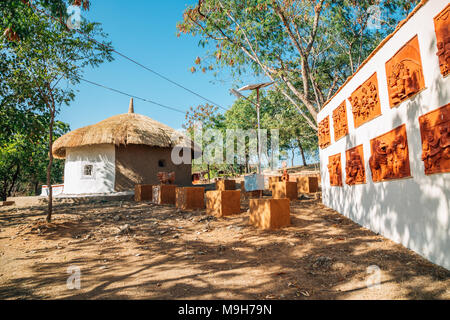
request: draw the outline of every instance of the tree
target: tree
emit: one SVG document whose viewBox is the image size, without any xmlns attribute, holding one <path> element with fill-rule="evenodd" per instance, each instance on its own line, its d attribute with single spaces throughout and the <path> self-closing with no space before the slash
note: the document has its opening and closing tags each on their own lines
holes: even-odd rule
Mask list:
<svg viewBox="0 0 450 320">
<path fill-rule="evenodd" d="M 61 106 L 69 104 L 74 98 L 75 94 L 73 88 L 79 81 L 85 67 L 96 67 L 103 62 L 112 60 L 110 43 L 99 44 L 87 38 L 83 34 L 93 37 L 107 37 L 102 31 L 99 24 L 83 21 L 80 26 L 81 34 L 68 28 L 63 22 L 68 18 L 64 1 L 37 1 L 32 8 L 27 1 L 0 7 L 4 16 L 13 18 L 4 20 L 1 28 L 7 28 L 1 40 L 0 52 L 7 58 L 5 77 L 2 77 L 1 86 L 6 95 L 2 99 L 2 105 L 13 105 L 16 109 L 31 110 L 38 114 L 48 114 L 48 150 L 47 183 L 49 187 L 49 199 L 47 221 L 51 222 L 52 210 L 52 199 L 51 176 L 53 164 L 52 145 L 53 147 L 55 118 Z M 59 21 L 55 21 L 35 10 L 36 6 L 40 10 L 50 13 L 59 12 Z M 87 8 L 84 1 L 75 1 L 75 4 L 82 4 Z M 14 28 L 23 32 L 10 31 Z M 7 26 L 13 22 L 13 27 Z"/>
<path fill-rule="evenodd" d="M 201 129 L 202 138 L 207 129 L 216 129 L 224 131 L 224 117 L 218 111 L 218 107 L 208 104 L 204 105 L 200 105 L 196 107 L 191 107 L 186 114 L 185 119 L 185 123 L 183 124 L 183 128 L 186 129 L 188 133 L 197 145 L 200 141 L 195 141 L 195 132 Z M 211 178 L 211 163 L 208 161 L 206 164 L 206 169 L 208 173 L 208 180 L 212 179 Z M 207 144 L 206 142 L 202 140 L 201 145 L 202 150 L 204 150 Z M 202 170 L 203 164 L 198 168 Z M 217 164 L 212 164 L 215 166 Z"/>
<path fill-rule="evenodd" d="M 49 114 L 42 115 L 36 114 L 28 110 L 24 111 L 13 108 L 4 107 L 0 109 L 0 200 L 5 201 L 7 197 L 12 196 L 17 193 L 29 195 L 38 195 L 39 185 L 45 183 L 46 179 L 46 166 L 48 162 L 48 135 L 46 134 Z M 57 182 L 61 182 L 63 174 L 63 161 L 58 161 L 53 163 L 51 179 L 52 183 Z M 61 121 L 55 121 L 54 140 L 69 131 L 69 126 Z"/>
<path fill-rule="evenodd" d="M 312 154 L 315 153 L 318 147 L 318 140 L 315 132 L 307 123 L 303 117 L 299 114 L 294 106 L 277 90 L 271 90 L 267 92 L 267 97 L 266 102 L 267 106 L 263 115 L 262 122 L 266 128 L 275 129 L 279 129 L 280 148 L 283 150 L 290 151 L 292 155 L 292 165 L 295 154 L 295 150 L 298 149 L 303 161 L 303 165 L 307 165 L 306 160 L 306 153 Z"/>
<path fill-rule="evenodd" d="M 277 88 L 283 95 L 297 110 L 312 129 L 317 131 L 317 114 L 325 103 L 352 73 L 356 70 L 363 60 L 411 9 L 420 0 L 236 0 L 232 1 L 212 0 L 199 0 L 197 5 L 188 7 L 184 13 L 182 22 L 177 25 L 179 32 L 201 37 L 200 45 L 209 48 L 206 59 L 196 59 L 197 64 L 210 64 L 206 69 L 204 65 L 202 70 L 209 70 L 215 67 L 231 67 L 237 75 L 249 69 L 256 74 L 262 74 L 274 81 Z M 369 22 L 373 16 L 371 9 L 375 4 L 386 17 L 380 24 L 381 29 L 369 28 Z"/>
</svg>

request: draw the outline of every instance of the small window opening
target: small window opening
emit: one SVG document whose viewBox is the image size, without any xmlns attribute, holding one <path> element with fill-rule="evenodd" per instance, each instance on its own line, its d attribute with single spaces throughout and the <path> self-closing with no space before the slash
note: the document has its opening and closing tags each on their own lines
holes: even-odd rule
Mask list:
<svg viewBox="0 0 450 320">
<path fill-rule="evenodd" d="M 83 171 L 83 175 L 85 176 L 89 176 L 90 178 L 93 174 L 93 165 L 85 165 Z"/>
<path fill-rule="evenodd" d="M 159 160 L 158 162 L 158 166 L 161 167 L 165 167 L 166 163 L 165 164 L 165 160 Z"/>
</svg>

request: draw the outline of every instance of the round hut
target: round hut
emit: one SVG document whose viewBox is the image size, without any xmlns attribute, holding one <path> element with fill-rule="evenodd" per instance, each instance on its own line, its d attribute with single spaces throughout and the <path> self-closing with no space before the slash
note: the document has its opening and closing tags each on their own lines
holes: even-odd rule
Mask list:
<svg viewBox="0 0 450 320">
<path fill-rule="evenodd" d="M 133 190 L 136 184 L 158 184 L 157 172 L 175 172 L 175 185 L 188 186 L 192 184 L 191 177 L 191 164 L 175 164 L 172 160 L 172 151 L 175 147 L 183 146 L 184 148 L 175 153 L 179 155 L 186 151 L 193 153 L 191 146 L 193 146 L 192 142 L 175 130 L 146 116 L 134 113 L 133 99 L 131 99 L 128 113 L 114 116 L 95 124 L 77 129 L 66 134 L 55 141 L 52 151 L 55 158 L 65 159 L 64 182 L 64 194 L 86 194 L 109 193 Z"/>
</svg>

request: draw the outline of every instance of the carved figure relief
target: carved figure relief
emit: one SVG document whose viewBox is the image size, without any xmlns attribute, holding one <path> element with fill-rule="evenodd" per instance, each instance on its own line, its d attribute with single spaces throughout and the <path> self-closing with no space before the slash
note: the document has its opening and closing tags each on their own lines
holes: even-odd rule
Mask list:
<svg viewBox="0 0 450 320">
<path fill-rule="evenodd" d="M 419 117 L 422 142 L 422 160 L 424 161 L 425 169 L 425 174 L 450 172 L 450 104 L 447 105 Z"/>
<path fill-rule="evenodd" d="M 352 111 L 354 119 L 354 124 L 356 128 L 378 116 L 381 115 L 381 109 L 378 91 L 378 86 L 377 75 L 375 72 L 366 82 L 355 90 L 349 99 L 352 106 Z"/>
<path fill-rule="evenodd" d="M 410 176 L 410 166 L 406 130 L 406 126 L 402 125 L 378 137 L 371 140 L 371 156 L 369 160 L 369 163 L 372 174 L 372 178 L 374 182 L 402 178 Z"/>
<path fill-rule="evenodd" d="M 319 144 L 320 148 L 324 149 L 325 148 L 331 144 L 330 125 L 329 120 L 329 116 L 328 116 L 322 120 L 319 124 L 318 132 L 319 138 Z"/>
<path fill-rule="evenodd" d="M 329 164 L 327 165 L 329 173 L 330 179 L 330 185 L 333 186 L 342 186 L 342 176 L 341 159 L 341 155 L 340 153 L 329 157 Z"/>
<path fill-rule="evenodd" d="M 345 167 L 346 175 L 346 184 L 351 185 L 358 184 L 362 184 L 366 183 L 365 171 L 363 149 L 363 144 L 353 148 L 346 151 L 346 169 Z"/>
<path fill-rule="evenodd" d="M 333 111 L 333 117 L 334 137 L 335 141 L 336 141 L 348 134 L 348 123 L 347 118 L 345 101 Z"/>
<path fill-rule="evenodd" d="M 443 11 L 434 18 L 435 29 L 437 41 L 437 46 L 438 50 L 437 54 L 439 61 L 440 71 L 444 77 L 449 74 L 450 58 L 450 4 L 443 10 Z"/>
<path fill-rule="evenodd" d="M 385 65 L 387 77 L 390 107 L 393 108 L 409 97 L 417 93 L 425 87 L 418 38 L 417 35 L 412 39 L 395 54 Z"/>
</svg>

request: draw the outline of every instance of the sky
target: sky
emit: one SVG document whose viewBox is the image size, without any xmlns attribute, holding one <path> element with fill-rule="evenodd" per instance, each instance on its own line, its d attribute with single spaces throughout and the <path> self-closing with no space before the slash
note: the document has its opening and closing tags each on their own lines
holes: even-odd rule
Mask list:
<svg viewBox="0 0 450 320">
<path fill-rule="evenodd" d="M 187 34 L 177 38 L 176 23 L 181 21 L 183 12 L 189 4 L 194 4 L 197 0 L 172 0 L 168 1 L 140 0 L 127 1 L 93 0 L 89 12 L 82 11 L 82 16 L 91 21 L 100 22 L 116 50 L 122 53 L 178 83 L 228 109 L 236 98 L 229 94 L 229 90 L 235 83 L 227 70 L 219 71 L 219 78 L 215 77 L 212 72 L 207 73 L 197 72 L 193 74 L 190 70 L 197 56 L 204 57 L 206 50 L 198 46 L 199 39 Z M 146 70 L 119 56 L 114 54 L 115 61 L 105 63 L 94 69 L 86 69 L 84 78 L 91 81 L 134 95 L 161 103 L 178 109 L 185 110 L 207 102 L 198 97 L 160 78 Z M 76 86 L 77 91 L 75 100 L 69 107 L 63 106 L 58 119 L 69 124 L 72 130 L 88 125 L 94 124 L 111 116 L 128 112 L 129 97 L 83 82 Z M 134 99 L 135 113 L 143 114 L 179 130 L 182 126 L 185 115 Z M 250 74 L 236 80 L 246 84 L 268 79 L 256 79 Z"/>
</svg>

